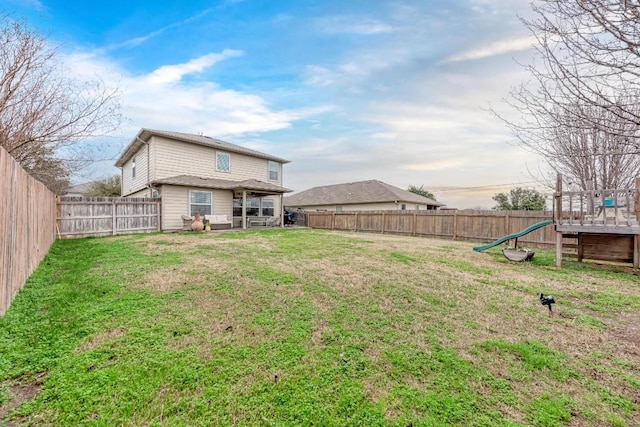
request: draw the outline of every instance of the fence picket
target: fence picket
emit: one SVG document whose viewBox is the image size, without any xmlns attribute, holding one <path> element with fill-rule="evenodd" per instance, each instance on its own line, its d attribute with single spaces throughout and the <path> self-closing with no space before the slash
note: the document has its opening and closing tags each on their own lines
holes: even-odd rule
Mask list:
<svg viewBox="0 0 640 427">
<path fill-rule="evenodd" d="M 150 232 L 160 231 L 160 222 L 161 199 L 141 198 L 124 198 L 116 197 L 112 198 L 100 197 L 58 197 L 58 214 L 57 218 L 59 237 L 64 238 L 99 237 L 120 234 Z"/>
<path fill-rule="evenodd" d="M 305 219 L 307 226 L 313 228 L 398 234 L 481 242 L 494 240 L 504 235 L 520 231 L 537 222 L 547 219 L 552 219 L 552 211 L 487 211 L 465 210 L 438 210 L 435 211 L 342 211 L 338 213 L 326 211 L 310 211 L 299 214 Z M 556 237 L 553 227 L 546 227 L 535 231 L 519 239 L 519 244 L 537 247 L 555 247 Z"/>
<path fill-rule="evenodd" d="M 47 253 L 55 238 L 55 224 L 56 210 L 55 195 L 42 184 L 29 176 L 4 148 L 0 147 L 0 311 L 0 315 L 4 314 L 19 291 Z"/>
</svg>

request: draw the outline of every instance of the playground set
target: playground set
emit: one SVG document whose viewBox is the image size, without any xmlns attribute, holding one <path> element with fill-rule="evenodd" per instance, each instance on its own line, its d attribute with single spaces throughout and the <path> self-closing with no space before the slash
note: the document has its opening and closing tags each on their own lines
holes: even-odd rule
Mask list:
<svg viewBox="0 0 640 427">
<path fill-rule="evenodd" d="M 504 236 L 491 243 L 474 247 L 474 251 L 482 251 L 509 241 L 516 241 L 512 246 L 517 249 L 517 239 L 540 228 L 553 225 L 556 233 L 556 266 L 561 268 L 563 257 L 575 257 L 580 262 L 586 259 L 591 260 L 631 263 L 635 269 L 640 268 L 640 189 L 640 178 L 636 179 L 635 188 L 623 189 L 607 189 L 580 191 L 563 191 L 562 176 L 558 175 L 555 193 L 554 191 L 553 219 L 538 222 L 519 232 Z M 514 258 L 514 251 L 503 250 L 504 255 L 511 260 L 530 260 L 534 253 Z M 571 253 L 564 252 L 572 249 Z"/>
</svg>

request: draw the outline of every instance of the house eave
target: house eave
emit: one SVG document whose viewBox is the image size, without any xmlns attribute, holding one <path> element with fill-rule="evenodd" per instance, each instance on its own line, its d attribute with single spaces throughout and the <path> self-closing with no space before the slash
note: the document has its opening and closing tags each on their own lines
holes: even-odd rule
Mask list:
<svg viewBox="0 0 640 427">
<path fill-rule="evenodd" d="M 248 191 L 259 194 L 271 194 L 271 195 L 288 193 L 294 191 L 287 188 L 281 187 L 277 185 L 256 180 L 235 181 L 196 177 L 196 176 L 182 175 L 178 176 L 162 179 L 152 181 L 151 185 L 156 186 L 168 185 L 195 188 L 202 188 L 224 190 L 236 192 L 239 191 Z"/>
</svg>

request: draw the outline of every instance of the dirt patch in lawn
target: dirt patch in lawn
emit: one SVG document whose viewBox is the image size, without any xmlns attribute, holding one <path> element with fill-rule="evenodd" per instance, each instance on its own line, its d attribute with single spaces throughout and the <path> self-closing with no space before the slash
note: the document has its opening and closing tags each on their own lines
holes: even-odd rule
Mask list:
<svg viewBox="0 0 640 427">
<path fill-rule="evenodd" d="M 635 354 L 640 356 L 640 314 L 636 313 L 624 313 L 619 316 L 617 325 L 614 329 L 614 335 L 619 338 L 626 341 L 630 344 L 630 347 L 635 347 Z"/>
<path fill-rule="evenodd" d="M 109 329 L 105 331 L 99 333 L 92 336 L 86 341 L 78 347 L 75 351 L 77 353 L 94 350 L 100 346 L 103 342 L 120 338 L 126 335 L 127 331 L 121 328 L 117 328 L 113 329 Z"/>
<path fill-rule="evenodd" d="M 40 391 L 42 387 L 42 383 L 45 373 L 40 374 L 30 381 L 24 382 L 7 381 L 2 384 L 2 388 L 8 387 L 8 399 L 0 408 L 0 421 L 2 421 L 15 409 L 34 398 Z M 7 420 L 6 425 L 7 427 L 20 425 L 25 421 L 21 419 L 14 419 L 12 420 Z"/>
</svg>

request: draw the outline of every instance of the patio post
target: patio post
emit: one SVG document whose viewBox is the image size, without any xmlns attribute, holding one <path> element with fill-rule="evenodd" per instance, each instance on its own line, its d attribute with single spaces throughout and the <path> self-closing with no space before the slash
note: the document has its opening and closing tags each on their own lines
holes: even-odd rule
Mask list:
<svg viewBox="0 0 640 427">
<path fill-rule="evenodd" d="M 280 214 L 279 212 L 280 220 L 280 227 L 283 228 L 284 226 L 284 204 L 283 193 L 281 193 L 279 194 L 280 204 Z"/>
<path fill-rule="evenodd" d="M 246 190 L 243 189 L 242 198 L 242 227 L 245 231 L 247 228 L 246 207 L 247 198 L 246 195 Z"/>
</svg>

